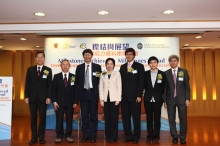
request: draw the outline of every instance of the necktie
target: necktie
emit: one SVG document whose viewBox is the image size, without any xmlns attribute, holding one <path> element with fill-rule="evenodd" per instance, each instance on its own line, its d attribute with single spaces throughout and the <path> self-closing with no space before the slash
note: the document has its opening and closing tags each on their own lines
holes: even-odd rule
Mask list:
<svg viewBox="0 0 220 146">
<path fill-rule="evenodd" d="M 173 74 L 174 86 L 174 99 L 176 96 L 176 72 L 175 74 L 176 70 L 173 70 L 174 73 Z"/>
<path fill-rule="evenodd" d="M 38 67 L 38 79 L 40 76 L 40 67 Z"/>
<path fill-rule="evenodd" d="M 89 89 L 90 88 L 89 81 L 89 65 L 87 65 L 87 70 L 86 68 L 85 76 L 84 87 L 85 89 Z"/>
<path fill-rule="evenodd" d="M 68 85 L 67 82 L 67 78 L 65 73 L 64 75 L 64 83 L 66 90 Z"/>
<path fill-rule="evenodd" d="M 131 67 L 131 63 L 128 63 L 128 65 L 127 69 L 129 69 Z"/>
</svg>

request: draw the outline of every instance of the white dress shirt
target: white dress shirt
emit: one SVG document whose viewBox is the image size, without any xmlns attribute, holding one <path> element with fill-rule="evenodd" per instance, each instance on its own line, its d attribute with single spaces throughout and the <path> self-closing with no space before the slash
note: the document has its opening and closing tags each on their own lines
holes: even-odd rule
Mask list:
<svg viewBox="0 0 220 146">
<path fill-rule="evenodd" d="M 64 80 L 65 76 L 64 74 L 66 74 L 67 81 L 68 81 L 69 73 L 69 72 L 66 73 L 62 72 L 63 78 Z"/>
<path fill-rule="evenodd" d="M 172 68 L 172 74 L 174 74 L 174 69 L 175 71 L 176 76 L 177 78 L 178 67 L 174 68 Z"/>
<path fill-rule="evenodd" d="M 92 73 L 91 74 L 92 70 L 92 63 L 91 62 L 88 64 L 85 62 L 85 71 L 86 73 L 87 65 L 90 65 L 89 66 L 88 70 L 89 68 L 89 84 L 90 88 L 93 88 L 92 81 L 92 75 L 91 77 Z"/>
<path fill-rule="evenodd" d="M 127 69 L 128 68 L 132 67 L 132 65 L 134 62 L 134 60 L 130 62 L 126 62 L 128 63 Z"/>
<path fill-rule="evenodd" d="M 155 71 L 151 71 L 153 70 L 149 71 L 151 72 L 151 77 L 152 87 L 154 87 L 156 81 L 158 70 L 157 68 Z M 150 102 L 155 102 L 155 100 L 153 96 Z"/>
<path fill-rule="evenodd" d="M 41 72 L 43 65 L 37 65 L 37 70 L 38 72 L 38 67 L 40 67 L 40 72 Z"/>
</svg>

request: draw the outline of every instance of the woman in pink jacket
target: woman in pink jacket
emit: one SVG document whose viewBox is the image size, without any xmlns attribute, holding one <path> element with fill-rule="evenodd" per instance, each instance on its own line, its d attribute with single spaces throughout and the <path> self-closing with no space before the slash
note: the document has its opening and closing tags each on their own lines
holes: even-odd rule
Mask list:
<svg viewBox="0 0 220 146">
<path fill-rule="evenodd" d="M 115 64 L 115 60 L 112 58 L 108 58 L 105 63 L 107 71 L 103 71 L 100 76 L 99 93 L 100 91 L 100 105 L 104 107 L 105 125 L 105 129 L 106 141 L 112 143 L 117 141 L 118 133 L 118 120 L 119 108 L 119 104 L 121 100 L 121 77 L 119 72 L 118 71 L 114 71 Z"/>
</svg>

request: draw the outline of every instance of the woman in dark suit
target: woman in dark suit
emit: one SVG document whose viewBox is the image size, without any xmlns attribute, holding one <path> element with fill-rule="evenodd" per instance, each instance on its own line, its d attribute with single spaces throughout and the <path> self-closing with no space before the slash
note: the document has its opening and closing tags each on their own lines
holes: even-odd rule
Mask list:
<svg viewBox="0 0 220 146">
<path fill-rule="evenodd" d="M 118 106 L 121 100 L 121 77 L 119 72 L 118 71 L 114 71 L 115 61 L 113 58 L 108 58 L 105 63 L 107 71 L 102 72 L 101 76 L 100 77 L 99 91 L 100 93 L 100 105 L 104 107 L 105 123 L 105 129 L 106 141 L 112 143 L 116 141 L 117 141 L 118 131 L 118 120 L 119 108 Z"/>
</svg>

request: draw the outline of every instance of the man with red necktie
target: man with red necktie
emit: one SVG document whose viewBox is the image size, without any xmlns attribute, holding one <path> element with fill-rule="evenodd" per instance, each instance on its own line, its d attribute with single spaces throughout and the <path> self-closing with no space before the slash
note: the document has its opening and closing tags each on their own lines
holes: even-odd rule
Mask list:
<svg viewBox="0 0 220 146">
<path fill-rule="evenodd" d="M 42 52 L 36 52 L 35 57 L 37 65 L 29 67 L 27 71 L 26 77 L 25 92 L 25 102 L 29 104 L 30 109 L 31 123 L 31 131 L 32 133 L 31 138 L 32 136 L 30 143 L 29 141 L 29 145 L 32 145 L 38 142 L 38 137 L 39 139 L 40 144 L 45 144 L 45 138 L 44 140 L 45 135 L 46 119 L 46 110 L 47 104 L 50 104 L 50 100 L 52 91 L 52 70 L 48 67 L 44 66 L 45 54 Z M 37 131 L 37 117 L 39 111 L 40 120 Z"/>
<path fill-rule="evenodd" d="M 72 126 L 73 114 L 74 108 L 78 107 L 77 106 L 78 100 L 75 96 L 77 90 L 75 90 L 76 86 L 75 85 L 75 75 L 69 72 L 70 64 L 69 60 L 65 59 L 61 62 L 61 66 L 62 72 L 59 73 L 54 75 L 53 84 L 52 101 L 56 115 L 56 131 L 57 137 L 56 135 L 55 143 L 59 143 L 62 142 L 63 136 L 67 142 L 71 143 L 73 142 L 73 138 L 71 137 L 72 131 Z M 63 118 L 65 112 L 66 118 L 66 130 L 64 134 L 63 123 Z"/>
</svg>

